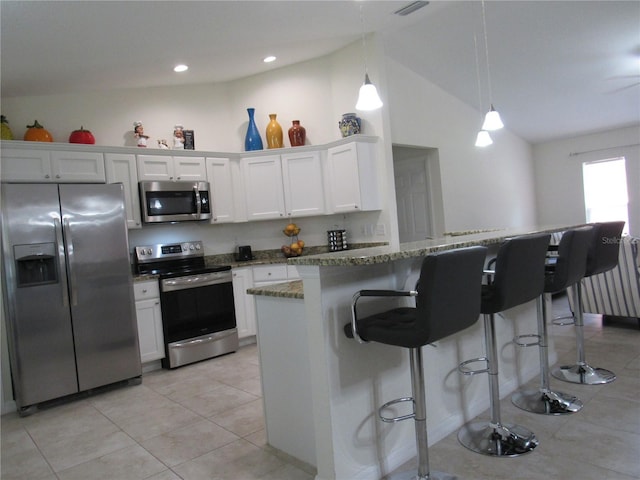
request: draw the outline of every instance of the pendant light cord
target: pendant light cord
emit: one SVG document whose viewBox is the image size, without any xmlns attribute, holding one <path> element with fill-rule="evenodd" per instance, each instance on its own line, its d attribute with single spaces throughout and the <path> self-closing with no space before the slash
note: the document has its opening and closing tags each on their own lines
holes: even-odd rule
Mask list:
<svg viewBox="0 0 640 480">
<path fill-rule="evenodd" d="M 491 106 L 493 100 L 492 96 L 491 79 L 489 63 L 489 57 L 488 42 L 486 22 L 485 13 L 485 2 L 486 1 L 482 0 L 481 4 L 482 8 L 482 16 L 483 28 L 485 51 L 485 56 L 487 72 L 487 82 L 489 100 Z"/>
<path fill-rule="evenodd" d="M 481 113 L 483 109 L 482 104 L 481 83 L 480 76 L 480 71 L 479 60 L 478 49 L 477 34 L 474 30 L 474 48 L 475 58 L 476 76 L 478 88 L 479 110 Z"/>
<path fill-rule="evenodd" d="M 364 62 L 365 74 L 366 75 L 368 74 L 367 61 L 367 52 L 365 36 L 364 18 L 363 11 L 363 6 L 361 3 L 359 6 L 360 17 L 361 31 L 361 37 L 363 49 Z"/>
</svg>

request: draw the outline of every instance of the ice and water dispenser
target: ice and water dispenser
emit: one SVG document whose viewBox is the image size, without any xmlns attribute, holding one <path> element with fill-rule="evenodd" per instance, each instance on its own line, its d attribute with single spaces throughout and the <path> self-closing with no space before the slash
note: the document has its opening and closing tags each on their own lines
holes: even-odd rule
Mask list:
<svg viewBox="0 0 640 480">
<path fill-rule="evenodd" d="M 17 283 L 18 287 L 27 287 L 58 282 L 58 273 L 56 265 L 56 243 L 40 243 L 36 244 L 14 245 L 14 256 L 16 268 Z"/>
</svg>

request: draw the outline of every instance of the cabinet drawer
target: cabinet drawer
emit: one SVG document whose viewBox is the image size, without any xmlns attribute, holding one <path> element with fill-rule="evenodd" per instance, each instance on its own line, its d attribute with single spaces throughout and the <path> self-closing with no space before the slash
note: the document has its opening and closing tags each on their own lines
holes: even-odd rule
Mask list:
<svg viewBox="0 0 640 480">
<path fill-rule="evenodd" d="M 152 298 L 159 298 L 159 286 L 157 281 L 144 281 L 142 282 L 134 282 L 133 286 L 134 288 L 134 297 L 135 301 L 144 300 Z"/>
<path fill-rule="evenodd" d="M 254 282 L 265 282 L 286 281 L 288 277 L 287 276 L 287 266 L 284 264 L 280 265 L 257 266 L 253 267 L 253 274 Z"/>
<path fill-rule="evenodd" d="M 287 272 L 287 276 L 288 280 L 296 280 L 300 279 L 300 278 L 299 274 L 295 265 L 289 265 L 287 264 L 286 268 Z"/>
</svg>

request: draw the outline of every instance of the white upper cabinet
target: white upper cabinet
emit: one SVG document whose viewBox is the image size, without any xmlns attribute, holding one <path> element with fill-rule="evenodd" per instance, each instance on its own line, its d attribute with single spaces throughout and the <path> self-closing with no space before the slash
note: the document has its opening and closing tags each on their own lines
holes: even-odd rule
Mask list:
<svg viewBox="0 0 640 480">
<path fill-rule="evenodd" d="M 138 176 L 140 181 L 206 181 L 206 169 L 204 157 L 175 156 L 153 155 L 137 155 L 137 162 Z"/>
<path fill-rule="evenodd" d="M 135 155 L 131 154 L 105 153 L 105 161 L 106 179 L 107 183 L 122 183 L 124 187 L 125 206 L 127 221 L 127 228 L 132 229 L 142 227 L 141 218 L 140 201 L 138 191 L 138 179 Z"/>
<path fill-rule="evenodd" d="M 381 210 L 380 195 L 375 167 L 375 157 L 372 143 L 354 142 L 332 147 L 327 150 L 328 181 L 325 183 L 327 192 L 329 196 L 330 213 L 336 213 L 375 210 Z"/>
<path fill-rule="evenodd" d="M 247 220 L 259 220 L 276 219 L 285 217 L 283 182 L 279 155 L 245 158 L 241 159 L 241 166 L 246 204 Z"/>
<path fill-rule="evenodd" d="M 305 152 L 245 158 L 241 160 L 242 175 L 245 195 L 247 220 L 258 220 L 321 215 L 325 213 L 325 201 L 321 157 L 319 150 Z"/>
<path fill-rule="evenodd" d="M 2 181 L 9 182 L 46 182 L 69 183 L 106 183 L 103 153 L 91 152 L 61 151 L 50 151 L 34 149 L 2 149 Z"/>
<path fill-rule="evenodd" d="M 321 215 L 325 213 L 325 200 L 321 159 L 319 151 L 285 154 L 281 156 L 286 215 L 292 217 Z"/>
<path fill-rule="evenodd" d="M 211 223 L 228 223 L 236 221 L 235 204 L 234 195 L 237 188 L 234 182 L 236 176 L 232 172 L 232 161 L 228 158 L 223 158 L 207 157 L 206 161 L 207 179 L 210 185 L 210 190 L 212 209 L 212 216 Z"/>
</svg>

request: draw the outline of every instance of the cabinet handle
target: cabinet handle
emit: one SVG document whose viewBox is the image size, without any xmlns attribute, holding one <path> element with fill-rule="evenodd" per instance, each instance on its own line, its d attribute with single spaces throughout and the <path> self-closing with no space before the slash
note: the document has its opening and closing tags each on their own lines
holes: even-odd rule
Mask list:
<svg viewBox="0 0 640 480">
<path fill-rule="evenodd" d="M 143 289 L 142 291 L 143 293 L 147 293 L 147 289 Z"/>
<path fill-rule="evenodd" d="M 58 175 L 57 173 L 56 178 L 60 179 L 58 178 L 61 178 L 59 174 Z"/>
<path fill-rule="evenodd" d="M 48 175 L 47 173 L 44 177 L 44 178 L 49 179 L 50 177 L 49 173 Z"/>
<path fill-rule="evenodd" d="M 159 305 L 159 303 L 161 302 L 157 301 L 156 300 L 155 305 Z"/>
</svg>

